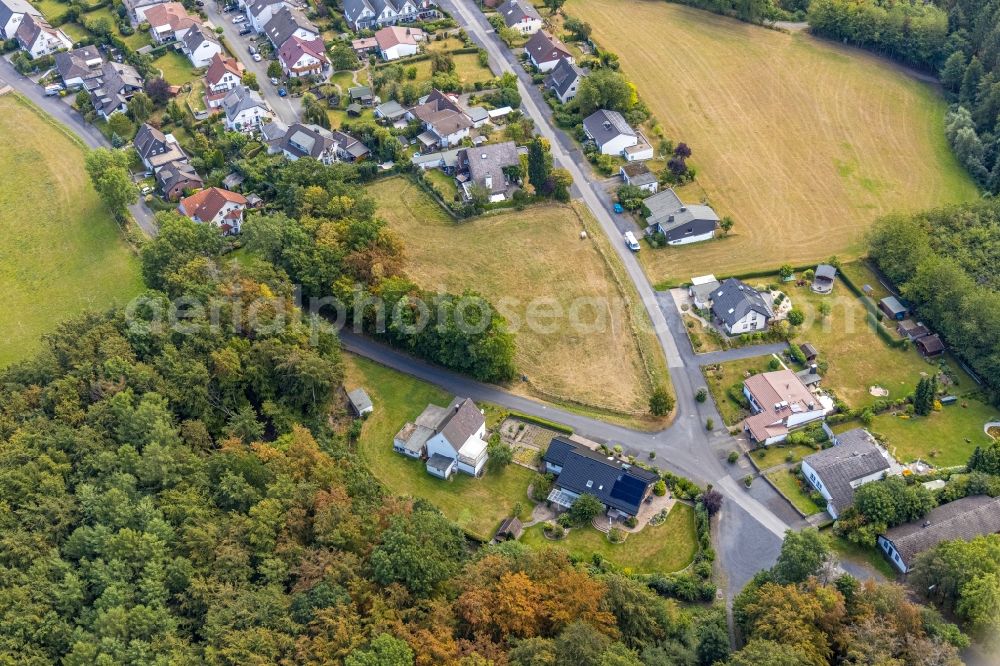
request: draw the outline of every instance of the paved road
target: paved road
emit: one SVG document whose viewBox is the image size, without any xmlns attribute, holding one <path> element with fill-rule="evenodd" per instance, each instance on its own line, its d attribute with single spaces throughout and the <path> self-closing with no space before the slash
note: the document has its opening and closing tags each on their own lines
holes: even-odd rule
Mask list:
<svg viewBox="0 0 1000 666">
<path fill-rule="evenodd" d="M 89 148 L 110 147 L 110 143 L 104 137 L 94 126 L 88 123 L 59 96 L 46 96 L 42 88 L 30 79 L 18 73 L 14 67 L 4 58 L 0 58 L 0 77 L 14 89 L 39 107 L 78 136 Z M 129 207 L 131 214 L 141 229 L 149 236 L 155 236 L 159 231 L 151 210 L 141 201 Z"/>
<path fill-rule="evenodd" d="M 213 1 L 209 0 L 203 9 L 211 22 L 218 27 L 222 27 L 227 44 L 248 71 L 256 75 L 261 94 L 282 122 L 289 125 L 299 120 L 301 109 L 300 98 L 280 97 L 277 92 L 278 86 L 271 85 L 267 72 L 269 60 L 265 59 L 260 62 L 255 62 L 248 50 L 249 45 L 257 43 L 249 40 L 254 34 L 239 36 L 239 30 L 248 23 L 232 24 L 232 18 L 238 15 L 236 12 L 222 13 L 222 8 L 226 3 L 222 1 Z M 257 38 L 261 42 L 267 41 L 263 35 Z"/>
</svg>

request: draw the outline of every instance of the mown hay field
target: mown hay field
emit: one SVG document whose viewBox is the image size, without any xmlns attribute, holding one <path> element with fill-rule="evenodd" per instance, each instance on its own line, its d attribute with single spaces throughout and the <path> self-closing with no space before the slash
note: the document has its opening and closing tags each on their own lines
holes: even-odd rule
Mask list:
<svg viewBox="0 0 1000 666">
<path fill-rule="evenodd" d="M 549 399 L 564 399 L 619 412 L 646 413 L 651 386 L 638 347 L 642 344 L 657 375 L 667 382 L 662 355 L 658 350 L 641 306 L 629 310 L 605 259 L 617 260 L 603 235 L 592 233 L 586 241 L 580 238 L 585 213 L 570 206 L 547 204 L 456 223 L 430 197 L 408 178 L 394 178 L 374 183 L 367 188 L 379 204 L 379 213 L 402 238 L 406 248 L 406 273 L 424 288 L 459 293 L 469 288 L 483 294 L 507 315 L 516 334 L 516 360 L 519 371 L 528 377 L 529 383 L 514 381 L 512 390 L 530 393 L 532 386 Z M 579 327 L 571 324 L 568 317 L 547 316 L 552 306 L 568 314 L 579 299 L 591 299 L 579 302 Z M 536 308 L 535 325 L 527 325 L 529 309 Z"/>
<path fill-rule="evenodd" d="M 658 0 L 569 0 L 564 11 L 590 22 L 596 42 L 620 56 L 622 70 L 629 76 L 670 139 L 690 144 L 699 188 L 721 215 L 732 215 L 736 225 L 730 238 L 687 247 L 640 253 L 653 282 L 678 281 L 708 272 L 727 273 L 819 260 L 834 254 L 849 256 L 861 254 L 863 231 L 880 215 L 959 202 L 977 196 L 976 189 L 954 159 L 943 136 L 944 101 L 935 90 L 881 59 L 800 33 L 786 34 Z"/>
</svg>

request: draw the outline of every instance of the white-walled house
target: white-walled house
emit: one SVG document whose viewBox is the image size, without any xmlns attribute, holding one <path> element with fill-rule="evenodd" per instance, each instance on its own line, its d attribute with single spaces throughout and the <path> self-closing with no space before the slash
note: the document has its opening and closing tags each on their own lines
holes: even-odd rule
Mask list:
<svg viewBox="0 0 1000 666">
<path fill-rule="evenodd" d="M 248 21 L 253 29 L 258 33 L 262 33 L 266 24 L 270 21 L 276 11 L 283 7 L 289 7 L 288 3 L 284 0 L 256 0 L 247 4 L 246 11 Z"/>
<path fill-rule="evenodd" d="M 25 16 L 42 17 L 42 13 L 26 0 L 0 0 L 0 37 L 7 40 L 14 39 L 17 32 L 18 28 Z"/>
<path fill-rule="evenodd" d="M 584 130 L 588 138 L 593 141 L 600 152 L 607 155 L 623 155 L 626 149 L 638 144 L 638 135 L 619 112 L 604 109 L 600 109 L 588 116 L 583 123 Z"/>
<path fill-rule="evenodd" d="M 879 480 L 889 475 L 901 473 L 902 469 L 885 449 L 878 445 L 872 435 L 862 428 L 857 428 L 834 436 L 834 446 L 805 457 L 801 463 L 801 472 L 807 480 L 827 501 L 827 511 L 835 520 L 853 504 L 854 491 L 862 485 Z"/>
<path fill-rule="evenodd" d="M 214 34 L 201 25 L 197 25 L 188 30 L 181 41 L 183 45 L 183 51 L 190 61 L 193 67 L 200 68 L 209 66 L 214 57 L 223 55 L 223 47 Z"/>
<path fill-rule="evenodd" d="M 822 419 L 829 410 L 819 396 L 812 393 L 796 374 L 786 369 L 754 375 L 744 381 L 743 392 L 750 404 L 753 415 L 743 421 L 744 429 L 753 441 L 766 445 L 783 441 L 791 430 Z"/>
<path fill-rule="evenodd" d="M 711 294 L 711 313 L 729 335 L 737 335 L 750 332 L 766 330 L 774 314 L 771 306 L 756 289 L 734 278 L 728 278 Z"/>
<path fill-rule="evenodd" d="M 701 204 L 683 204 L 672 188 L 668 188 L 642 201 L 646 211 L 647 233 L 659 233 L 663 235 L 668 245 L 681 245 L 705 241 L 714 238 L 720 219 L 714 210 L 709 206 Z M 627 166 L 633 166 L 634 162 Z"/>
<path fill-rule="evenodd" d="M 424 41 L 425 35 L 423 31 L 417 28 L 410 28 L 398 26 L 388 26 L 377 31 L 374 37 L 376 41 L 378 50 L 383 60 L 389 61 L 414 55 L 419 51 L 419 44 Z"/>
<path fill-rule="evenodd" d="M 271 119 L 271 111 L 259 94 L 244 85 L 240 84 L 231 89 L 222 100 L 222 107 L 226 117 L 226 129 L 251 133 L 257 131 L 263 124 Z"/>
<path fill-rule="evenodd" d="M 367 29 L 376 29 L 383 26 L 404 23 L 410 23 L 423 18 L 429 18 L 437 15 L 435 8 L 437 3 L 433 0 L 344 0 L 343 5 L 344 16 L 351 28 L 356 32 Z"/>
<path fill-rule="evenodd" d="M 145 20 L 149 23 L 151 36 L 155 43 L 161 44 L 181 40 L 189 30 L 198 25 L 198 21 L 188 14 L 183 5 L 178 2 L 169 2 L 148 7 L 145 12 Z"/>
<path fill-rule="evenodd" d="M 456 398 L 445 408 L 430 404 L 414 422 L 405 424 L 394 438 L 393 445 L 394 451 L 413 458 L 425 458 L 427 472 L 440 478 L 448 479 L 456 470 L 475 476 L 481 475 L 488 458 L 485 437 L 485 418 L 482 412 L 471 399 Z"/>
<path fill-rule="evenodd" d="M 180 213 L 199 223 L 214 224 L 226 235 L 239 233 L 243 219 L 243 212 L 247 205 L 247 200 L 243 195 L 216 187 L 212 187 L 200 191 L 180 201 L 178 209 Z"/>
<path fill-rule="evenodd" d="M 560 60 L 565 59 L 574 62 L 574 58 L 564 43 L 557 38 L 539 29 L 539 31 L 535 32 L 525 45 L 525 51 L 532 65 L 539 71 L 543 73 L 548 72 L 555 68 Z"/>
<path fill-rule="evenodd" d="M 496 9 L 508 28 L 524 35 L 531 35 L 541 30 L 543 23 L 542 19 L 536 8 L 530 2 L 523 0 L 509 0 Z"/>
<path fill-rule="evenodd" d="M 220 54 L 216 54 L 211 61 L 204 77 L 205 93 L 206 102 L 209 108 L 216 108 L 220 107 L 226 94 L 235 87 L 241 84 L 244 71 L 242 64 L 238 61 Z"/>
<path fill-rule="evenodd" d="M 59 51 L 72 49 L 73 43 L 67 35 L 60 30 L 52 27 L 44 18 L 30 14 L 25 14 L 17 28 L 15 36 L 20 47 L 30 54 L 32 58 L 37 58 L 55 53 Z"/>
<path fill-rule="evenodd" d="M 325 52 L 325 46 L 322 40 L 318 38 L 308 40 L 293 36 L 286 40 L 278 51 L 278 59 L 286 76 L 290 77 L 315 76 L 324 78 L 329 69 L 329 61 Z"/>
</svg>

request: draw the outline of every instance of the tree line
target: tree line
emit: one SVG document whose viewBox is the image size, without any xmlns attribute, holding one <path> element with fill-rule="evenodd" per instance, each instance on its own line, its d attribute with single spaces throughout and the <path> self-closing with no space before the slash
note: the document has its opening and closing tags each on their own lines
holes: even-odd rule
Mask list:
<svg viewBox="0 0 1000 666">
<path fill-rule="evenodd" d="M 956 355 L 963 359 L 979 376 L 996 400 L 1000 393 L 1000 285 L 995 270 L 1000 261 L 1000 203 L 988 200 L 906 215 L 892 215 L 877 221 L 868 237 L 869 256 L 899 289 L 921 318 L 944 337 Z"/>
</svg>

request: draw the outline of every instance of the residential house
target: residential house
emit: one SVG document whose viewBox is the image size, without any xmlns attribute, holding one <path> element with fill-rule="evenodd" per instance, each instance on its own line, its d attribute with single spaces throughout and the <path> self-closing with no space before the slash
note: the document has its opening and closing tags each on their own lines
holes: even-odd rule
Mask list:
<svg viewBox="0 0 1000 666">
<path fill-rule="evenodd" d="M 417 137 L 423 148 L 446 147 L 455 145 L 468 136 L 472 127 L 472 121 L 452 97 L 435 89 L 421 103 L 408 111 L 407 118 L 419 120 L 426 130 Z"/>
<path fill-rule="evenodd" d="M 585 75 L 584 71 L 576 65 L 571 59 L 561 58 L 546 78 L 544 84 L 547 89 L 552 90 L 561 103 L 565 104 L 576 96 L 579 86 Z"/>
<path fill-rule="evenodd" d="M 750 403 L 753 415 L 743 421 L 744 429 L 756 443 L 768 445 L 784 440 L 792 429 L 823 418 L 829 409 L 816 394 L 812 393 L 795 373 L 786 369 L 752 375 L 744 381 L 743 392 Z"/>
<path fill-rule="evenodd" d="M 864 428 L 856 428 L 836 435 L 836 445 L 805 457 L 801 463 L 801 473 L 808 481 L 827 501 L 827 511 L 835 520 L 853 504 L 854 491 L 860 486 L 883 478 L 888 475 L 901 473 L 902 469 Z"/>
<path fill-rule="evenodd" d="M 175 160 L 160 167 L 156 172 L 156 180 L 159 190 L 167 200 L 176 201 L 186 194 L 204 188 L 204 182 L 194 168 L 185 160 Z"/>
<path fill-rule="evenodd" d="M 275 49 L 280 49 L 287 40 L 294 36 L 307 41 L 315 40 L 319 37 L 320 31 L 305 15 L 300 9 L 283 6 L 274 11 L 272 17 L 264 26 L 264 33 L 271 42 Z"/>
<path fill-rule="evenodd" d="M 901 321 L 905 318 L 908 313 L 908 308 L 901 303 L 895 296 L 889 296 L 880 300 L 878 306 L 883 313 L 891 319 Z"/>
<path fill-rule="evenodd" d="M 167 2 L 152 6 L 145 10 L 145 20 L 150 24 L 150 33 L 153 41 L 159 44 L 182 40 L 189 30 L 199 25 L 198 21 L 194 17 L 190 16 L 182 4 L 178 2 Z"/>
<path fill-rule="evenodd" d="M 378 41 L 373 37 L 366 37 L 352 40 L 351 45 L 356 54 L 359 58 L 363 58 L 371 53 L 378 52 Z"/>
<path fill-rule="evenodd" d="M 458 154 L 466 149 L 462 148 L 455 148 L 450 150 L 428 153 L 424 153 L 411 157 L 411 164 L 422 170 L 433 169 L 440 169 L 446 173 L 453 174 L 457 173 L 458 167 Z"/>
<path fill-rule="evenodd" d="M 271 119 L 271 111 L 259 94 L 241 83 L 229 91 L 223 99 L 222 107 L 226 117 L 226 129 L 252 133 L 256 131 L 265 123 Z"/>
<path fill-rule="evenodd" d="M 331 132 L 336 142 L 336 151 L 337 157 L 340 161 L 349 162 L 354 162 L 359 161 L 367 157 L 370 153 L 369 148 L 358 139 L 337 129 Z"/>
<path fill-rule="evenodd" d="M 711 305 L 713 293 L 720 287 L 720 283 L 713 274 L 701 276 L 691 278 L 691 284 L 688 290 L 689 295 L 692 299 L 696 309 L 708 309 Z"/>
<path fill-rule="evenodd" d="M 658 190 L 659 185 L 657 176 L 651 172 L 645 164 L 641 162 L 630 162 L 620 167 L 620 176 L 625 184 L 636 187 L 644 191 L 655 194 Z"/>
<path fill-rule="evenodd" d="M 367 29 L 376 29 L 383 26 L 416 21 L 437 16 L 435 0 L 344 0 L 343 5 L 344 16 L 351 28 L 357 32 Z"/>
<path fill-rule="evenodd" d="M 508 168 L 521 165 L 516 143 L 509 141 L 504 143 L 491 144 L 460 150 L 458 156 L 458 164 L 460 171 L 467 172 L 467 177 L 462 183 L 463 195 L 467 200 L 472 199 L 473 187 L 481 187 L 485 189 L 491 202 L 502 201 L 509 197 L 516 185 L 507 175 Z"/>
<path fill-rule="evenodd" d="M 15 39 L 18 28 L 25 16 L 33 16 L 37 18 L 42 18 L 42 13 L 26 0 L 0 0 L 0 37 L 6 40 Z"/>
<path fill-rule="evenodd" d="M 379 53 L 382 59 L 388 61 L 406 57 L 416 54 L 419 49 L 419 44 L 425 40 L 426 36 L 422 29 L 397 26 L 387 26 L 377 31 L 374 37 L 377 43 Z"/>
<path fill-rule="evenodd" d="M 568 59 L 571 63 L 575 61 L 567 46 L 559 39 L 540 30 L 533 34 L 524 47 L 531 64 L 542 73 L 552 71 L 561 59 Z"/>
<path fill-rule="evenodd" d="M 282 136 L 269 144 L 269 153 L 282 153 L 288 160 L 295 161 L 303 157 L 310 157 L 328 165 L 337 161 L 337 141 L 331 132 L 317 125 L 296 123 L 287 128 Z"/>
<path fill-rule="evenodd" d="M 353 412 L 360 418 L 373 413 L 373 405 L 370 398 L 363 388 L 357 388 L 347 393 L 348 401 Z"/>
<path fill-rule="evenodd" d="M 933 509 L 922 519 L 889 529 L 877 539 L 878 546 L 893 565 L 904 574 L 910 571 L 918 555 L 944 541 L 967 540 L 1000 532 L 1000 497 L 995 498 L 984 495 L 974 495 L 943 504 Z"/>
<path fill-rule="evenodd" d="M 66 88 L 71 90 L 91 87 L 101 75 L 102 56 L 95 46 L 89 45 L 66 52 L 60 52 L 55 55 L 55 67 Z"/>
<path fill-rule="evenodd" d="M 721 283 L 712 294 L 711 314 L 724 328 L 727 334 L 732 335 L 765 330 L 774 315 L 770 302 L 757 290 L 734 278 L 729 278 Z"/>
<path fill-rule="evenodd" d="M 148 171 L 155 172 L 168 163 L 187 159 L 186 155 L 173 135 L 164 133 L 148 123 L 144 123 L 139 129 L 133 141 L 134 148 Z"/>
<path fill-rule="evenodd" d="M 917 339 L 914 343 L 918 351 L 925 357 L 934 357 L 942 354 L 945 350 L 945 346 L 942 340 L 938 334 L 930 334 Z"/>
<path fill-rule="evenodd" d="M 897 326 L 897 331 L 899 335 L 913 342 L 920 338 L 930 335 L 931 331 L 924 324 L 908 319 L 903 319 Z"/>
<path fill-rule="evenodd" d="M 241 194 L 216 187 L 210 187 L 185 198 L 180 201 L 178 209 L 180 213 L 199 223 L 213 224 L 221 229 L 226 235 L 239 233 L 243 219 L 243 212 L 247 205 L 247 199 Z"/>
<path fill-rule="evenodd" d="M 550 443 L 543 458 L 547 473 L 558 474 L 547 500 L 557 506 L 568 509 L 583 493 L 596 497 L 605 507 L 610 518 L 625 518 L 637 515 L 659 477 L 654 473 L 622 461 L 613 456 L 606 456 L 558 435 Z"/>
<path fill-rule="evenodd" d="M 813 292 L 821 294 L 828 294 L 832 292 L 837 273 L 837 269 L 833 266 L 828 264 L 820 264 L 816 268 L 811 286 Z"/>
<path fill-rule="evenodd" d="M 220 107 L 226 94 L 241 83 L 245 71 L 243 65 L 237 60 L 218 53 L 212 57 L 204 78 L 206 106 L 213 109 Z"/>
<path fill-rule="evenodd" d="M 73 47 L 73 43 L 65 33 L 58 29 L 53 28 L 43 17 L 28 13 L 23 15 L 17 27 L 15 35 L 17 41 L 21 48 L 27 52 L 32 58 L 37 58 L 52 54 L 62 50 L 68 50 Z"/>
<path fill-rule="evenodd" d="M 308 76 L 313 76 L 324 79 L 330 68 L 330 64 L 323 41 L 318 38 L 304 39 L 294 35 L 286 40 L 278 50 L 278 59 L 286 76 L 293 78 Z"/>
<path fill-rule="evenodd" d="M 193 67 L 198 68 L 209 66 L 215 56 L 221 56 L 223 52 L 223 47 L 212 32 L 201 25 L 196 25 L 187 31 L 182 40 L 184 54 L 188 57 Z"/>
<path fill-rule="evenodd" d="M 455 398 L 447 408 L 429 404 L 414 422 L 405 424 L 394 438 L 393 447 L 395 451 L 413 458 L 426 458 L 426 469 L 432 475 L 447 479 L 457 470 L 474 476 L 480 476 L 488 458 L 485 439 L 485 419 L 482 412 L 470 398 Z"/>
<path fill-rule="evenodd" d="M 259 33 L 263 33 L 265 27 L 274 15 L 274 12 L 284 7 L 290 7 L 289 3 L 284 0 L 254 0 L 248 3 L 246 9 L 246 15 L 249 23 L 255 32 Z"/>
<path fill-rule="evenodd" d="M 136 93 L 143 89 L 144 83 L 137 70 L 131 65 L 113 62 L 105 62 L 101 69 L 101 76 L 96 80 L 97 88 L 92 91 L 91 97 L 94 108 L 105 121 L 114 113 L 126 111 L 128 102 Z"/>
<path fill-rule="evenodd" d="M 683 204 L 672 188 L 668 188 L 642 201 L 646 210 L 647 234 L 663 234 L 668 245 L 680 245 L 704 241 L 713 238 L 719 223 L 719 217 L 710 206 L 698 204 Z"/>
<path fill-rule="evenodd" d="M 524 35 L 531 35 L 542 29 L 543 20 L 536 8 L 529 2 L 525 0 L 509 0 L 496 9 L 508 28 Z"/>
<path fill-rule="evenodd" d="M 136 27 L 141 23 L 147 20 L 146 15 L 147 10 L 156 5 L 171 1 L 169 0 L 123 0 L 123 4 L 126 10 L 129 19 L 132 26 Z"/>
<path fill-rule="evenodd" d="M 350 102 L 360 104 L 366 106 L 370 106 L 374 104 L 375 98 L 370 86 L 356 86 L 348 88 L 348 94 Z"/>
<path fill-rule="evenodd" d="M 588 138 L 594 142 L 601 153 L 609 155 L 623 155 L 626 148 L 637 145 L 639 140 L 638 135 L 619 112 L 601 109 L 588 116 L 583 122 L 584 130 Z"/>
</svg>

